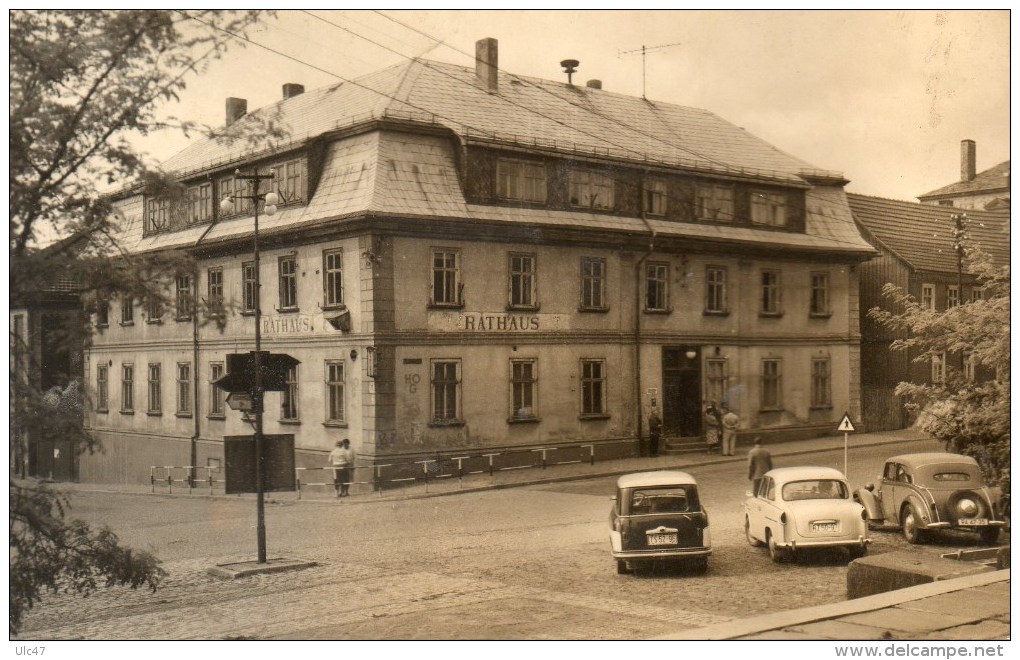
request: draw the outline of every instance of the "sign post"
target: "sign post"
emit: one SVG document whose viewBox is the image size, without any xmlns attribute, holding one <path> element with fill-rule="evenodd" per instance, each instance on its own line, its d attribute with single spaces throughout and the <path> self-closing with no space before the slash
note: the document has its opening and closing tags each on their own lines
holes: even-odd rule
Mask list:
<svg viewBox="0 0 1020 660">
<path fill-rule="evenodd" d="M 856 431 L 849 417 L 848 413 L 845 413 L 836 431 L 840 431 L 844 433 L 844 476 L 848 478 L 848 433 Z"/>
</svg>

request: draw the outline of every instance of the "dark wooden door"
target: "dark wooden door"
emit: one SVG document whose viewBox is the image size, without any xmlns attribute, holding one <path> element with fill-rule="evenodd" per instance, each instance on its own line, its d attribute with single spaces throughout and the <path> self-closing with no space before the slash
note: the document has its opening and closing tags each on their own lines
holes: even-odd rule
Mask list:
<svg viewBox="0 0 1020 660">
<path fill-rule="evenodd" d="M 697 346 L 682 346 L 678 347 L 664 347 L 662 354 L 663 380 L 663 434 L 670 436 L 692 437 L 702 435 L 700 352 Z"/>
</svg>

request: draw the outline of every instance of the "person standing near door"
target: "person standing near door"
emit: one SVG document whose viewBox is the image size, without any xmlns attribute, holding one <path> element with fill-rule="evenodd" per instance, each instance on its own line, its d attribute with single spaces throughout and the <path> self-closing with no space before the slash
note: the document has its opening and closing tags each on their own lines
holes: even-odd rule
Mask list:
<svg viewBox="0 0 1020 660">
<path fill-rule="evenodd" d="M 704 422 L 706 430 L 706 453 L 711 454 L 719 451 L 722 427 L 722 416 L 713 400 L 708 404 L 704 414 Z"/>
<path fill-rule="evenodd" d="M 724 406 L 724 414 L 722 420 L 723 431 L 722 444 L 722 455 L 731 456 L 735 455 L 736 433 L 740 420 L 738 415 L 733 411 Z"/>
<path fill-rule="evenodd" d="M 650 446 L 649 448 L 651 457 L 658 456 L 661 433 L 662 422 L 657 410 L 654 406 L 650 412 L 648 421 L 650 441 Z"/>
</svg>

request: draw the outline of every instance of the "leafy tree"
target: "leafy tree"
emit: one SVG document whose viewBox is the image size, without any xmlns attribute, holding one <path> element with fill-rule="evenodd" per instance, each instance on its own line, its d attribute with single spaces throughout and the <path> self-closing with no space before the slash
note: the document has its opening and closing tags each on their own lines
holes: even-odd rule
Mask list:
<svg viewBox="0 0 1020 660">
<path fill-rule="evenodd" d="M 186 254 L 131 255 L 118 244 L 118 222 L 109 197 L 98 193 L 102 188 L 180 196 L 182 188 L 148 162 L 130 140 L 160 130 L 173 129 L 207 134 L 223 139 L 274 139 L 282 134 L 269 117 L 250 119 L 219 132 L 190 122 L 156 119 L 161 106 L 177 99 L 189 75 L 199 74 L 228 48 L 234 38 L 257 24 L 264 11 L 60 10 L 10 11 L 9 280 L 12 303 L 30 300 L 42 290 L 60 283 L 73 283 L 85 302 L 85 312 L 93 311 L 116 294 L 168 302 L 165 275 L 192 269 Z M 122 547 L 112 532 L 67 519 L 69 500 L 57 491 L 12 473 L 10 487 L 10 631 L 15 635 L 27 612 L 46 591 L 88 594 L 103 586 L 120 585 L 157 587 L 165 574 L 155 557 Z M 82 427 L 82 398 L 75 382 L 62 392 L 42 392 L 24 372 L 40 368 L 26 359 L 11 360 L 11 443 L 25 430 L 75 439 L 81 451 L 97 451 L 98 444 Z M 82 350 L 83 325 L 72 323 L 64 329 L 70 350 Z M 23 338 L 12 336 L 12 356 L 25 357 Z"/>
<path fill-rule="evenodd" d="M 990 257 L 973 246 L 964 246 L 966 269 L 983 287 L 983 297 L 939 312 L 925 308 L 905 292 L 889 283 L 882 292 L 902 311 L 895 313 L 877 307 L 869 311 L 870 317 L 901 335 L 892 345 L 893 350 L 910 350 L 914 362 L 926 364 L 938 360 L 945 360 L 945 377 L 941 382 L 927 383 L 902 382 L 897 386 L 896 394 L 906 396 L 908 409 L 918 414 L 921 427 L 952 451 L 972 456 L 978 460 L 990 482 L 1003 488 L 1005 506 L 1009 506 L 1010 477 L 1010 266 L 993 264 Z M 969 378 L 961 366 L 963 358 L 969 360 L 976 378 Z"/>
</svg>

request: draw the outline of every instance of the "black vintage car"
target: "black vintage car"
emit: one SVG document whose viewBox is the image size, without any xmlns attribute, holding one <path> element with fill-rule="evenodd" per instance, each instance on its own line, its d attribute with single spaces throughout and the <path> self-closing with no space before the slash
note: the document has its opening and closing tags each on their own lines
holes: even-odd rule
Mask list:
<svg viewBox="0 0 1020 660">
<path fill-rule="evenodd" d="M 631 474 L 619 477 L 610 515 L 610 538 L 613 557 L 617 560 L 617 573 L 625 574 L 647 566 L 656 561 L 673 561 L 691 564 L 699 573 L 707 570 L 708 556 L 712 553 L 708 516 L 699 499 L 696 481 L 690 474 L 679 471 L 658 471 Z"/>
</svg>

